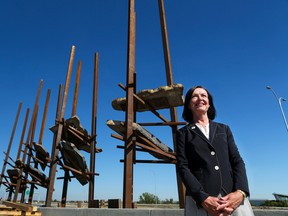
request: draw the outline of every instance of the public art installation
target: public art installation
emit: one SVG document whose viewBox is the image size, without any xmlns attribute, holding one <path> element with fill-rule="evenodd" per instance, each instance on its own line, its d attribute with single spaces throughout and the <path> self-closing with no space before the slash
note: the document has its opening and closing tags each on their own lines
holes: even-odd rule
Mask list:
<svg viewBox="0 0 288 216">
<path fill-rule="evenodd" d="M 112 101 L 112 107 L 116 110 L 125 112 L 125 121 L 113 120 L 109 120 L 106 124 L 118 134 L 112 134 L 112 137 L 124 141 L 124 146 L 120 147 L 124 149 L 124 159 L 122 160 L 124 164 L 123 208 L 133 208 L 133 165 L 136 163 L 168 163 L 175 165 L 176 161 L 175 154 L 171 148 L 167 146 L 142 126 L 153 126 L 166 125 L 171 127 L 173 143 L 174 143 L 173 149 L 175 149 L 176 142 L 175 135 L 179 124 L 186 124 L 178 121 L 176 107 L 183 105 L 183 86 L 180 84 L 174 84 L 172 73 L 172 69 L 168 41 L 168 37 L 163 0 L 158 1 L 162 34 L 162 39 L 166 72 L 167 86 L 163 86 L 155 89 L 146 89 L 136 94 L 136 75 L 135 68 L 136 22 L 135 4 L 134 0 L 129 0 L 128 39 L 128 55 L 126 79 L 126 86 L 119 84 L 126 94 L 126 98 L 117 98 Z M 150 111 L 163 121 L 159 123 L 145 123 L 137 124 L 136 117 L 137 112 L 143 112 Z M 146 151 L 158 159 L 153 161 L 137 160 L 136 155 L 137 150 Z M 180 208 L 184 208 L 184 187 L 176 172 Z M 157 110 L 166 108 L 170 110 L 170 114 L 171 120 L 164 118 Z"/>
<path fill-rule="evenodd" d="M 62 83 L 59 87 L 55 124 L 50 129 L 54 135 L 51 152 L 47 151 L 42 144 L 42 139 L 44 131 L 50 95 L 50 89 L 47 93 L 45 108 L 38 142 L 34 141 L 39 105 L 39 101 L 43 80 L 41 80 L 33 110 L 27 135 L 26 130 L 30 109 L 27 109 L 17 156 L 14 161 L 9 155 L 12 142 L 22 104 L 20 103 L 6 155 L 1 175 L 0 185 L 6 186 L 9 200 L 16 202 L 19 194 L 21 194 L 21 202 L 24 202 L 25 193 L 30 184 L 29 198 L 28 203 L 32 204 L 34 190 L 39 186 L 47 189 L 45 203 L 45 207 L 51 207 L 55 179 L 63 180 L 61 207 L 66 207 L 68 184 L 72 178 L 77 179 L 81 186 L 89 184 L 88 207 L 97 207 L 94 198 L 94 177 L 99 174 L 95 172 L 95 155 L 103 150 L 96 147 L 96 132 L 98 81 L 98 53 L 95 53 L 92 107 L 92 118 L 91 134 L 83 127 L 76 111 L 82 62 L 79 60 L 77 71 L 71 117 L 65 118 L 66 109 L 75 51 L 75 46 L 72 45 L 64 89 Z M 125 112 L 125 120 L 110 120 L 105 123 L 118 134 L 112 134 L 113 137 L 123 141 L 124 145 L 118 147 L 124 149 L 124 175 L 123 208 L 133 208 L 133 164 L 138 163 L 163 163 L 175 165 L 180 208 L 184 208 L 184 187 L 177 175 L 176 159 L 174 150 L 176 146 L 175 136 L 178 126 L 186 123 L 178 121 L 176 106 L 183 106 L 183 85 L 175 84 L 173 80 L 167 30 L 163 0 L 158 0 L 165 65 L 166 85 L 151 89 L 145 89 L 136 93 L 135 53 L 136 17 L 134 0 L 129 0 L 128 21 L 128 55 L 126 78 L 126 86 L 118 84 L 125 91 L 126 97 L 117 98 L 112 101 L 112 106 L 115 110 Z M 168 146 L 159 139 L 156 134 L 149 132 L 145 126 L 169 126 L 174 146 Z M 162 122 L 145 122 L 139 123 L 136 118 L 138 112 L 150 112 L 159 118 Z M 152 155 L 157 160 L 139 160 L 136 156 L 136 151 L 143 151 Z M 158 111 L 167 108 L 170 112 L 170 119 L 165 118 Z M 56 177 L 57 165 L 65 172 L 62 177 Z M 90 154 L 89 164 L 83 155 L 82 150 Z M 49 175 L 43 173 L 48 167 Z M 10 164 L 11 168 L 6 170 L 6 165 Z M 23 140 L 26 134 L 26 141 Z"/>
<path fill-rule="evenodd" d="M 62 88 L 60 85 L 58 100 L 59 101 L 56 113 L 56 124 L 49 129 L 54 133 L 54 138 L 52 152 L 52 161 L 56 161 L 51 166 L 49 174 L 50 183 L 46 195 L 46 206 L 50 208 L 52 200 L 52 196 L 54 189 L 54 182 L 56 175 L 56 171 L 57 165 L 61 166 L 64 171 L 64 176 L 56 179 L 63 179 L 63 184 L 61 206 L 65 208 L 66 204 L 68 187 L 68 183 L 74 176 L 78 181 L 83 186 L 89 183 L 88 207 L 95 207 L 94 196 L 94 176 L 99 174 L 95 172 L 95 154 L 102 152 L 102 149 L 96 147 L 96 126 L 98 83 L 98 52 L 95 56 L 93 88 L 92 109 L 92 123 L 91 136 L 88 132 L 80 123 L 80 119 L 76 114 L 76 110 L 78 98 L 78 90 L 80 79 L 81 67 L 82 63 L 79 61 L 78 65 L 72 110 L 72 116 L 65 120 L 64 118 L 70 81 L 73 61 L 74 59 L 75 46 L 72 46 L 69 63 L 64 90 L 63 99 L 62 96 Z M 81 152 L 82 149 L 90 154 L 90 166 L 89 168 L 84 157 Z"/>
<path fill-rule="evenodd" d="M 91 136 L 88 132 L 80 123 L 80 119 L 76 114 L 81 68 L 82 62 L 79 60 L 77 71 L 72 109 L 72 118 L 64 119 L 71 74 L 75 51 L 75 46 L 72 46 L 64 90 L 62 85 L 59 86 L 58 99 L 55 125 L 49 128 L 54 134 L 51 152 L 47 151 L 42 144 L 43 137 L 51 90 L 48 89 L 38 143 L 34 141 L 39 105 L 39 101 L 43 80 L 40 81 L 28 131 L 26 129 L 29 117 L 30 109 L 27 109 L 19 145 L 17 156 L 15 160 L 10 157 L 10 151 L 15 132 L 22 106 L 20 102 L 18 109 L 8 148 L 4 155 L 6 155 L 1 175 L 0 186 L 3 184 L 7 189 L 8 195 L 6 205 L 12 205 L 19 201 L 18 195 L 21 194 L 20 203 L 27 202 L 32 205 L 34 191 L 39 186 L 47 190 L 45 206 L 50 207 L 51 205 L 57 166 L 61 166 L 64 171 L 64 177 L 57 177 L 57 179 L 63 180 L 63 185 L 61 203 L 62 208 L 66 206 L 68 183 L 73 178 L 77 179 L 82 186 L 89 184 L 88 207 L 95 207 L 94 192 L 94 176 L 99 174 L 95 172 L 95 154 L 102 152 L 102 149 L 96 147 L 96 131 L 97 107 L 98 85 L 98 53 L 95 54 L 93 87 Z M 81 151 L 90 153 L 90 162 L 88 165 Z M 48 167 L 49 175 L 43 173 Z M 25 195 L 29 194 L 28 200 L 24 201 Z M 6 169 L 7 164 L 11 167 Z M 23 140 L 26 134 L 26 141 Z M 13 203 L 8 202 L 13 200 Z M 24 206 L 18 206 L 19 208 Z"/>
</svg>

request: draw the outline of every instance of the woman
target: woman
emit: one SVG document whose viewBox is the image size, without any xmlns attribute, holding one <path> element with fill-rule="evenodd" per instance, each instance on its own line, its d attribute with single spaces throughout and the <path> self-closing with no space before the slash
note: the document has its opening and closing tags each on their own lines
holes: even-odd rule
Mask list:
<svg viewBox="0 0 288 216">
<path fill-rule="evenodd" d="M 247 198 L 249 195 L 249 190 L 244 161 L 240 155 L 231 132 L 229 126 L 219 123 L 213 121 L 216 115 L 216 110 L 214 106 L 212 96 L 206 89 L 201 86 L 197 86 L 190 89 L 185 96 L 184 110 L 181 116 L 189 123 L 177 131 L 177 161 L 179 174 L 186 188 L 185 212 L 185 216 L 208 215 L 214 216 L 239 215 L 247 216 L 254 215 L 250 204 Z"/>
</svg>

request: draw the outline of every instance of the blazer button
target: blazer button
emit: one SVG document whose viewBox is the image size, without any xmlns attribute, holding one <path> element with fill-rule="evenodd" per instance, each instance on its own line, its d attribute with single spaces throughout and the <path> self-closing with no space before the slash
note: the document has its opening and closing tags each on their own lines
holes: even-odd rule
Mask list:
<svg viewBox="0 0 288 216">
<path fill-rule="evenodd" d="M 213 151 L 211 151 L 211 155 L 214 156 L 215 154 L 215 152 Z"/>
<path fill-rule="evenodd" d="M 219 166 L 215 166 L 215 168 L 214 166 L 215 170 L 219 170 Z"/>
</svg>

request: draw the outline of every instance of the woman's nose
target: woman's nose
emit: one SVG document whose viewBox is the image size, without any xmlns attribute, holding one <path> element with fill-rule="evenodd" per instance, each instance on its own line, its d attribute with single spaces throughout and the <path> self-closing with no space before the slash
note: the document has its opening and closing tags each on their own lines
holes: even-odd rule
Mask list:
<svg viewBox="0 0 288 216">
<path fill-rule="evenodd" d="M 204 97 L 200 95 L 198 98 L 200 100 L 204 100 Z"/>
</svg>

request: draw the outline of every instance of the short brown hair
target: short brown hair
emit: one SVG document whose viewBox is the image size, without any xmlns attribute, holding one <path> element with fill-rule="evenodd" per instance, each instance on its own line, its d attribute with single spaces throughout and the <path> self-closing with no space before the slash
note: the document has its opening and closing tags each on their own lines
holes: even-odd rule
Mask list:
<svg viewBox="0 0 288 216">
<path fill-rule="evenodd" d="M 210 106 L 207 112 L 208 117 L 210 120 L 214 120 L 216 116 L 216 110 L 213 102 L 213 98 L 209 91 L 205 88 L 202 86 L 198 85 L 198 86 L 193 87 L 188 90 L 186 94 L 184 104 L 184 108 L 182 114 L 182 118 L 186 121 L 190 123 L 194 122 L 192 110 L 190 109 L 189 108 L 189 104 L 193 93 L 196 88 L 200 88 L 204 89 L 207 93 L 208 94 L 208 98 Z"/>
</svg>

